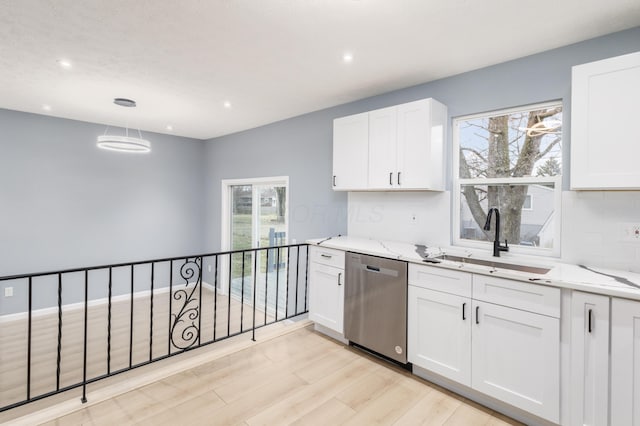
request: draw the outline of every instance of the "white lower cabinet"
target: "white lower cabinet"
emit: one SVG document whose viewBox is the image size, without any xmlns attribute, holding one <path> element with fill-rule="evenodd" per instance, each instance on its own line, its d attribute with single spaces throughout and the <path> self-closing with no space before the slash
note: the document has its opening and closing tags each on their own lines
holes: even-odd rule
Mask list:
<svg viewBox="0 0 640 426">
<path fill-rule="evenodd" d="M 471 299 L 460 296 L 422 288 L 410 284 L 408 294 L 409 305 L 408 310 L 408 358 L 409 362 L 426 369 L 430 370 L 450 379 L 469 386 L 471 385 Z"/>
<path fill-rule="evenodd" d="M 309 280 L 309 319 L 319 324 L 342 334 L 343 330 L 344 302 L 344 251 L 321 248 L 310 246 Z"/>
<path fill-rule="evenodd" d="M 570 390 L 570 411 L 571 425 L 607 425 L 609 409 L 609 332 L 610 328 L 609 319 L 609 297 L 605 296 L 573 291 L 571 302 L 571 321 Z"/>
<path fill-rule="evenodd" d="M 472 388 L 543 418 L 555 422 L 559 422 L 560 352 L 559 319 L 512 308 L 473 300 Z"/>
<path fill-rule="evenodd" d="M 419 265 L 409 265 L 408 345 L 409 361 L 419 367 L 433 372 L 557 424 L 560 419 L 560 324 L 559 315 L 560 289 L 519 282 L 509 285 L 509 280 L 489 278 L 472 274 Z M 537 305 L 538 299 L 547 301 L 552 308 L 540 308 L 545 312 L 557 312 L 557 316 L 531 312 Z M 510 303 L 518 309 L 491 302 Z M 476 293 L 483 299 L 476 301 Z"/>
<path fill-rule="evenodd" d="M 612 300 L 611 333 L 611 426 L 619 425 L 640 426 L 640 302 L 613 298 Z"/>
</svg>

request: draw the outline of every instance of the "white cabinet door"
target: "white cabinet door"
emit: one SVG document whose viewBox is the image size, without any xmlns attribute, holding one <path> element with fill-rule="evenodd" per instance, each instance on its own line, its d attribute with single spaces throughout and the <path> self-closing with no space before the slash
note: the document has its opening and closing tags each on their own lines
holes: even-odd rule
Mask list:
<svg viewBox="0 0 640 426">
<path fill-rule="evenodd" d="M 334 190 L 340 190 L 361 189 L 366 188 L 368 179 L 368 144 L 369 134 L 368 113 L 364 113 L 340 118 L 334 120 L 333 131 L 333 168 L 332 185 Z"/>
<path fill-rule="evenodd" d="M 472 348 L 472 388 L 555 423 L 559 423 L 559 397 L 560 379 L 559 374 L 560 358 L 559 319 L 483 302 L 473 301 Z"/>
<path fill-rule="evenodd" d="M 368 189 L 391 189 L 396 185 L 397 173 L 396 157 L 397 147 L 397 106 L 386 108 L 369 112 L 369 172 Z"/>
<path fill-rule="evenodd" d="M 400 105 L 397 110 L 398 123 L 397 142 L 397 165 L 396 186 L 400 189 L 421 189 L 444 190 L 444 142 L 447 114 L 446 107 L 433 99 L 425 99 Z"/>
<path fill-rule="evenodd" d="M 611 329 L 611 425 L 619 425 L 640 426 L 640 302 L 614 298 L 612 302 Z"/>
<path fill-rule="evenodd" d="M 640 156 L 640 145 L 637 134 L 638 111 L 640 111 L 640 52 L 630 54 L 572 67 L 572 78 L 571 157 L 571 189 L 640 189 L 640 168 L 637 161 Z"/>
<path fill-rule="evenodd" d="M 342 334 L 343 330 L 344 294 L 344 269 L 329 266 L 314 262 L 310 262 L 309 289 L 309 319 L 315 322 Z"/>
<path fill-rule="evenodd" d="M 410 285 L 408 293 L 408 361 L 418 366 L 432 371 L 467 386 L 471 386 L 471 299 L 459 296 L 426 289 Z"/>
<path fill-rule="evenodd" d="M 571 425 L 608 425 L 609 373 L 609 297 L 573 291 L 571 305 Z"/>
</svg>

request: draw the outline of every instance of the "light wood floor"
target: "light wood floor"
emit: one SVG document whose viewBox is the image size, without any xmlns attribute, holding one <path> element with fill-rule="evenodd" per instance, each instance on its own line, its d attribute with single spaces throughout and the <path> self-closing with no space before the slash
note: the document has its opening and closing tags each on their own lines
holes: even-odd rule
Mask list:
<svg viewBox="0 0 640 426">
<path fill-rule="evenodd" d="M 514 425 L 518 423 L 433 385 L 389 364 L 318 334 L 308 327 L 259 344 L 86 408 L 51 422 L 46 425 L 239 425 L 326 425 L 345 424 L 358 425 L 381 424 L 408 425 Z"/>
<path fill-rule="evenodd" d="M 169 344 L 169 291 L 154 293 L 153 304 L 153 333 L 151 333 L 151 300 L 149 296 L 135 297 L 133 301 L 133 345 L 130 356 L 131 303 L 130 298 L 112 303 L 110 371 L 116 371 L 128 367 L 130 362 L 134 365 L 178 351 L 189 343 L 183 339 L 180 326 L 173 335 L 173 342 Z M 0 322 L 0 407 L 25 400 L 27 396 L 27 379 L 28 321 L 24 318 Z M 58 330 L 58 313 L 34 316 L 32 320 L 31 377 L 31 398 L 56 390 Z M 216 302 L 212 290 L 205 287 L 202 291 L 201 301 L 198 307 L 201 320 L 200 335 L 202 344 L 214 338 L 214 304 L 216 308 L 216 319 L 215 334 L 216 340 L 240 331 L 241 321 L 243 330 L 251 329 L 253 321 L 253 308 L 232 298 L 231 304 L 226 296 L 218 294 Z M 81 382 L 83 376 L 84 309 L 63 310 L 60 376 L 60 388 Z M 107 374 L 108 320 L 108 305 L 89 306 L 88 315 L 87 379 Z M 256 309 L 256 326 L 274 321 L 273 315 L 265 315 L 263 307 Z M 175 316 L 179 313 L 182 303 L 174 298 L 171 304 L 171 311 Z M 192 323 L 185 314 L 181 325 Z M 150 354 L 150 342 L 153 338 L 153 349 Z"/>
</svg>

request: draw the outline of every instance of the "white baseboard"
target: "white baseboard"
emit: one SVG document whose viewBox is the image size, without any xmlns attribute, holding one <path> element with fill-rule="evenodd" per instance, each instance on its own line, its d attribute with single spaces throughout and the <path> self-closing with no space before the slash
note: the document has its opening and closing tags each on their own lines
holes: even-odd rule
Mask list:
<svg viewBox="0 0 640 426">
<path fill-rule="evenodd" d="M 0 315 L 0 324 L 13 321 L 26 320 L 29 312 L 25 311 L 12 314 Z M 56 315 L 58 311 L 58 306 L 56 306 L 32 310 L 31 318 L 34 318 L 51 315 Z M 84 309 L 84 302 L 68 304 L 62 305 L 62 312 L 70 312 Z M 105 298 L 93 299 L 88 301 L 87 306 L 92 307 L 107 305 L 109 300 L 106 296 Z M 134 300 L 141 298 L 147 298 L 151 295 L 151 290 L 141 290 L 133 293 Z M 112 303 L 127 301 L 131 298 L 130 293 L 119 295 L 111 297 Z M 166 286 L 154 288 L 154 295 L 169 293 L 169 285 Z M 209 283 L 203 282 L 202 287 L 213 292 L 215 287 Z M 179 284 L 181 289 L 187 288 L 196 282 L 191 282 L 185 287 L 183 283 Z M 174 290 L 178 287 L 174 284 L 173 288 Z"/>
</svg>

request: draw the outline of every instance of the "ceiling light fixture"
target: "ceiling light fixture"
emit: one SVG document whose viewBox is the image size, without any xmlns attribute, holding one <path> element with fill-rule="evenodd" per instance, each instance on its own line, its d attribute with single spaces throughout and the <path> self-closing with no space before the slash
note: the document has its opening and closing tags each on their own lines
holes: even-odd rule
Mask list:
<svg viewBox="0 0 640 426">
<path fill-rule="evenodd" d="M 72 64 L 69 60 L 63 59 L 59 59 L 56 61 L 59 66 L 64 69 L 68 69 L 67 70 L 72 68 Z"/>
<path fill-rule="evenodd" d="M 42 107 L 43 110 L 46 111 L 51 111 L 52 109 L 52 107 L 51 106 L 47 104 L 43 104 Z"/>
<path fill-rule="evenodd" d="M 541 121 L 532 125 L 531 127 L 519 127 L 518 129 L 522 131 L 526 131 L 528 137 L 536 137 L 541 136 L 547 134 L 559 134 L 562 130 L 562 122 L 558 120 L 547 120 L 545 121 Z"/>
<path fill-rule="evenodd" d="M 228 109 L 231 108 L 231 103 L 229 101 L 225 101 L 223 104 L 224 107 Z"/>
<path fill-rule="evenodd" d="M 134 153 L 147 153 L 151 151 L 151 145 L 149 141 L 142 138 L 141 132 L 138 128 L 138 138 L 129 136 L 129 132 L 128 125 L 125 129 L 125 136 L 108 135 L 109 125 L 103 135 L 97 137 L 97 146 L 102 149 L 121 152 Z M 124 98 L 115 98 L 113 102 L 117 105 L 130 108 L 136 107 L 136 102 L 132 100 Z"/>
<path fill-rule="evenodd" d="M 166 129 L 167 131 L 171 131 L 173 130 L 173 126 L 169 124 L 170 125 L 166 125 Z"/>
<path fill-rule="evenodd" d="M 349 52 L 345 52 L 347 53 L 344 53 L 342 58 L 344 63 L 351 63 L 353 60 L 353 54 Z"/>
</svg>

